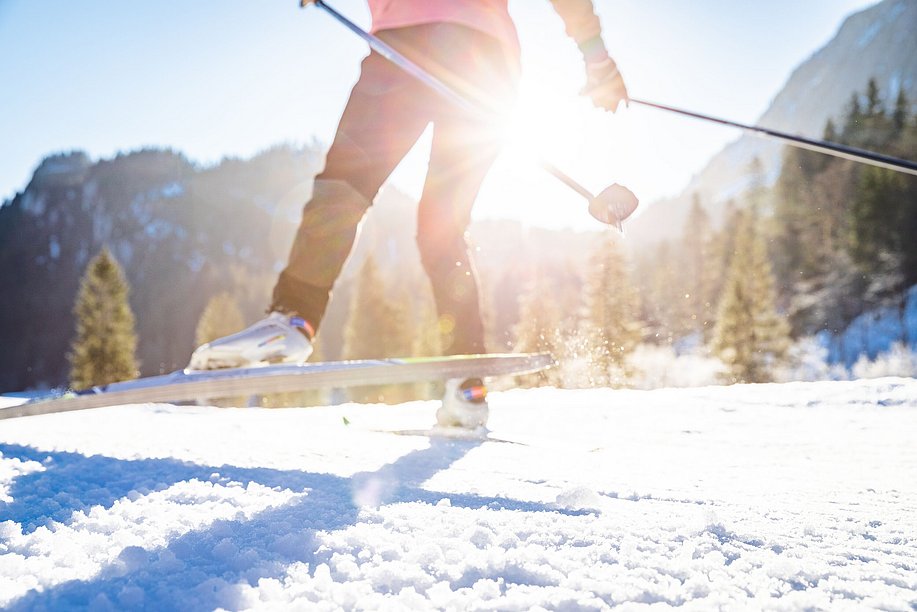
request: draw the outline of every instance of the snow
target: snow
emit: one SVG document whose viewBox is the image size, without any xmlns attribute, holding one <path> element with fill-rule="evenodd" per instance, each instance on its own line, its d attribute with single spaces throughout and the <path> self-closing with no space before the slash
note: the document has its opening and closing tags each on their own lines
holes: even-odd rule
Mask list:
<svg viewBox="0 0 917 612">
<path fill-rule="evenodd" d="M 852 372 L 856 378 L 877 378 L 891 376 L 917 376 L 917 354 L 898 342 L 890 350 L 882 354 L 875 360 L 870 360 L 863 356 L 853 365 Z"/>
<path fill-rule="evenodd" d="M 883 28 L 885 24 L 881 21 L 877 21 L 869 26 L 863 34 L 861 35 L 856 44 L 859 49 L 863 49 L 871 43 Z"/>
<path fill-rule="evenodd" d="M 705 354 L 705 348 L 700 341 L 682 343 L 686 346 L 680 355 L 675 347 L 639 344 L 629 358 L 629 362 L 635 373 L 631 380 L 631 386 L 640 389 L 657 389 L 665 387 L 694 387 L 710 385 L 722 380 L 727 370 L 722 362 Z"/>
<path fill-rule="evenodd" d="M 917 352 L 917 284 L 909 289 L 905 296 L 903 304 L 899 307 L 881 307 L 859 315 L 840 335 L 826 335 L 825 340 L 829 350 L 828 359 L 830 363 L 841 363 L 849 369 L 862 357 L 874 360 L 882 354 L 891 351 L 896 343 L 901 343 L 910 347 L 913 351 Z"/>
<path fill-rule="evenodd" d="M 176 181 L 168 184 L 160 190 L 160 195 L 162 198 L 169 199 L 178 197 L 185 194 L 185 188 L 181 183 Z"/>
<path fill-rule="evenodd" d="M 491 441 L 385 433 L 423 429 L 432 422 L 434 403 L 416 402 L 394 406 L 345 405 L 314 409 L 222 409 L 196 406 L 136 405 L 2 421 L 0 436 L 0 607 L 123 609 L 560 609 L 653 608 L 914 609 L 917 599 L 917 379 L 885 378 L 873 380 L 632 391 L 535 389 L 492 393 Z"/>
</svg>

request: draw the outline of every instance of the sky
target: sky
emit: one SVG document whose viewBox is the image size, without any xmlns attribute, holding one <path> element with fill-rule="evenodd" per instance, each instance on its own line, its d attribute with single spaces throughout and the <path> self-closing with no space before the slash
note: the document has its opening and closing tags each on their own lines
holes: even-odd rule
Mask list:
<svg viewBox="0 0 917 612">
<path fill-rule="evenodd" d="M 367 46 L 317 8 L 298 10 L 296 0 L 196 2 L 161 0 L 140 3 L 105 0 L 0 0 L 0 135 L 0 201 L 23 189 L 40 160 L 49 153 L 80 148 L 96 159 L 149 146 L 174 148 L 200 164 L 214 164 L 225 156 L 247 157 L 278 143 L 329 143 Z M 734 130 L 635 107 L 610 115 L 577 95 L 584 79 L 581 59 L 547 0 L 509 0 L 522 42 L 524 75 L 511 139 L 484 184 L 474 216 L 516 218 L 538 226 L 596 229 L 581 198 L 538 169 L 531 154 L 544 157 L 596 192 L 617 181 L 630 187 L 644 203 L 679 192 L 716 151 L 739 136 Z M 797 65 L 830 40 L 847 14 L 875 4 L 875 0 L 774 0 L 764 3 L 751 0 L 595 0 L 608 46 L 634 96 L 748 123 L 756 122 Z M 393 174 L 389 183 L 411 195 L 420 195 L 429 147 L 428 133 Z M 365 0 L 336 0 L 330 4 L 366 27 L 370 18 Z"/>
</svg>

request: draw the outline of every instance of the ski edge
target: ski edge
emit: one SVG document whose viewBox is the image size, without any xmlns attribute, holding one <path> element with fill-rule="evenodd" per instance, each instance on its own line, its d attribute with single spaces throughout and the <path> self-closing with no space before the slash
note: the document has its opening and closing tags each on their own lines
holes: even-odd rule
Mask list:
<svg viewBox="0 0 917 612">
<path fill-rule="evenodd" d="M 19 405 L 0 409 L 0 420 L 134 403 L 161 403 L 243 395 L 290 392 L 321 388 L 344 388 L 368 385 L 394 384 L 473 377 L 490 377 L 525 374 L 546 369 L 554 364 L 554 358 L 548 353 L 529 354 L 503 354 L 330 362 L 299 365 L 270 366 L 259 368 L 197 372 L 178 371 L 171 374 L 117 383 L 80 392 L 41 398 Z"/>
</svg>

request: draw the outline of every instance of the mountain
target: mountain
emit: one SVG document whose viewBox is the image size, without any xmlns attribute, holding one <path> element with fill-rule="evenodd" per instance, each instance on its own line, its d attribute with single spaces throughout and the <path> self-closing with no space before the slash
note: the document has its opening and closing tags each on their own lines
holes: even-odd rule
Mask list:
<svg viewBox="0 0 917 612">
<path fill-rule="evenodd" d="M 235 297 L 248 322 L 262 317 L 279 270 L 284 266 L 304 203 L 309 198 L 313 176 L 322 165 L 323 152 L 317 148 L 275 147 L 248 160 L 228 159 L 212 167 L 199 167 L 174 150 L 144 150 L 94 162 L 82 152 L 51 155 L 40 164 L 25 190 L 0 207 L 0 342 L 0 391 L 63 385 L 69 372 L 67 356 L 74 333 L 73 305 L 79 281 L 89 260 L 106 245 L 123 267 L 131 287 L 130 302 L 136 317 L 142 375 L 152 375 L 184 367 L 194 346 L 195 326 L 210 297 L 225 290 Z M 511 221 L 485 221 L 471 227 L 495 347 L 505 350 L 518 315 L 517 301 L 537 270 L 556 277 L 560 298 L 573 300 L 579 295 L 578 274 L 582 271 L 592 235 L 531 229 Z M 394 189 L 384 188 L 363 223 L 358 243 L 339 280 L 321 330 L 322 358 L 339 359 L 354 281 L 362 261 L 372 253 L 393 296 L 410 307 L 416 321 L 433 298 L 414 243 L 416 231 L 416 202 Z"/>
<path fill-rule="evenodd" d="M 758 121 L 759 126 L 821 139 L 827 120 L 840 116 L 854 93 L 864 91 L 869 78 L 875 78 L 883 97 L 890 106 L 902 89 L 913 105 L 917 99 L 917 0 L 886 0 L 848 17 L 832 40 L 798 67 Z M 687 215 L 692 195 L 698 193 L 715 220 L 721 218 L 728 200 L 743 193 L 749 185 L 748 167 L 756 156 L 762 161 L 765 182 L 771 185 L 779 173 L 783 144 L 746 134 L 724 148 L 692 180 L 680 196 L 654 203 L 630 224 L 629 230 L 634 239 L 651 242 L 678 235 Z"/>
<path fill-rule="evenodd" d="M 320 159 L 314 151 L 296 152 L 278 147 L 249 161 L 227 160 L 212 168 L 200 168 L 173 151 L 145 150 L 95 162 L 80 152 L 50 156 L 41 163 L 25 190 L 0 209 L 0 292 L 4 297 L 0 329 L 0 388 L 7 389 L 63 384 L 67 377 L 67 355 L 74 330 L 72 311 L 76 289 L 87 262 L 106 245 L 125 269 L 131 288 L 130 302 L 137 317 L 142 373 L 153 374 L 183 366 L 193 343 L 196 322 L 210 296 L 225 289 L 237 296 L 244 313 L 251 318 L 261 311 L 279 261 L 285 258 L 294 227 L 279 210 L 288 201 L 303 203 L 303 191 Z"/>
</svg>

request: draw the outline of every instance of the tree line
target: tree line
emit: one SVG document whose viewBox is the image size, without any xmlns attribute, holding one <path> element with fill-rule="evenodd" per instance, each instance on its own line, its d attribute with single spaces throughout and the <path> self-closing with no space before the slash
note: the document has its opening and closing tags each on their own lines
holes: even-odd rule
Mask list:
<svg viewBox="0 0 917 612">
<path fill-rule="evenodd" d="M 853 318 L 867 309 L 896 300 L 905 289 L 917 282 L 917 179 L 910 175 L 796 149 L 786 150 L 782 171 L 776 185 L 773 236 L 774 263 L 779 282 L 781 298 L 796 334 L 801 335 L 820 329 L 840 330 Z M 907 159 L 917 158 L 917 119 L 902 88 L 893 101 L 884 99 L 875 80 L 870 80 L 864 94 L 853 94 L 839 123 L 828 121 L 823 132 L 826 139 Z"/>
</svg>

